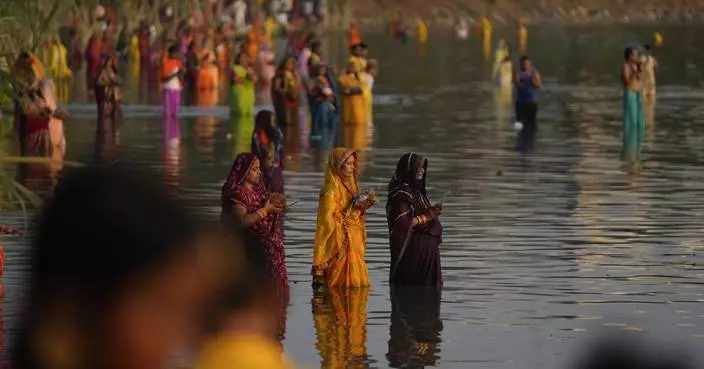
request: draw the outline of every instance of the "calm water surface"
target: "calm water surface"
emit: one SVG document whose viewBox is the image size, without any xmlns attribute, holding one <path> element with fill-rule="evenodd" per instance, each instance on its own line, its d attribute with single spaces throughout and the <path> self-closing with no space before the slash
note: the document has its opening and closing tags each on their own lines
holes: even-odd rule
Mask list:
<svg viewBox="0 0 704 369">
<path fill-rule="evenodd" d="M 345 143 L 363 151 L 363 185 L 383 191 L 399 157 L 410 150 L 429 157 L 428 181 L 435 201 L 445 201 L 443 259 L 445 287 L 441 295 L 419 291 L 390 294 L 387 281 L 389 256 L 383 204 L 372 209 L 367 216 L 369 241 L 367 255 L 373 285 L 372 289 L 313 294 L 309 275 L 316 211 L 325 153 L 308 148 L 304 134 L 290 134 L 286 144 L 286 191 L 300 202 L 286 218 L 287 261 L 292 288 L 284 346 L 293 360 L 311 367 L 342 368 L 435 367 L 450 368 L 564 368 L 586 342 L 604 329 L 614 329 L 636 337 L 656 337 L 667 345 L 687 351 L 704 345 L 704 252 L 701 220 L 704 213 L 704 112 L 701 107 L 704 56 L 697 42 L 701 29 L 664 29 L 665 45 L 656 52 L 661 64 L 657 102 L 638 161 L 621 153 L 621 99 L 618 76 L 623 46 L 634 40 L 650 40 L 653 28 L 531 28 L 530 52 L 545 81 L 539 115 L 540 131 L 535 140 L 516 138 L 510 102 L 491 82 L 492 62 L 485 62 L 478 40 L 456 41 L 447 34 L 433 33 L 424 59 L 417 45 L 400 46 L 380 36 L 370 39 L 374 56 L 380 60 L 381 73 L 377 80 L 374 130 L 363 128 L 345 133 Z M 76 88 L 69 109 L 73 117 L 66 125 L 68 141 L 67 159 L 88 162 L 115 155 L 159 169 L 204 221 L 218 218 L 220 189 L 235 154 L 248 148 L 252 122 L 228 121 L 226 106 L 208 110 L 187 107 L 180 123 L 182 142 L 180 148 L 163 144 L 159 107 L 146 104 L 155 100 L 133 80 L 126 99 L 135 104 L 127 108 L 118 148 L 95 143 L 94 105 L 84 105 L 85 93 Z M 18 298 L 26 286 L 27 240 L 6 239 L 6 297 L 4 315 L 9 338 L 16 327 Z M 342 60 L 342 38 L 330 37 L 327 47 L 334 60 Z M 2 220 L 21 227 L 21 216 L 5 213 Z"/>
</svg>

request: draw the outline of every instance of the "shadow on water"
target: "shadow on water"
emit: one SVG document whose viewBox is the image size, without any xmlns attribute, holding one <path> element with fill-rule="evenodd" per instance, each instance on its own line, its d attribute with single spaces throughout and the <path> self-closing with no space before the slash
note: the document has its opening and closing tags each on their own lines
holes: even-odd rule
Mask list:
<svg viewBox="0 0 704 369">
<path fill-rule="evenodd" d="M 650 41 L 654 29 L 643 27 L 559 28 L 548 26 L 530 28 L 529 52 L 544 80 L 538 116 L 541 133 L 530 136 L 515 131 L 511 100 L 492 83 L 492 60 L 485 61 L 479 39 L 453 40 L 450 31 L 432 30 L 424 59 L 418 59 L 418 45 L 392 43 L 383 35 L 367 37 L 374 57 L 381 63 L 375 89 L 374 127 L 343 127 L 339 136 L 346 145 L 362 150 L 362 186 L 379 189 L 382 198 L 399 156 L 411 150 L 429 158 L 428 186 L 433 201 L 444 200 L 442 260 L 445 284 L 442 296 L 388 294 L 388 231 L 383 206 L 375 206 L 367 212 L 367 260 L 373 285 L 372 290 L 311 293 L 309 276 L 318 199 L 327 148 L 308 144 L 307 127 L 285 127 L 284 160 L 286 194 L 299 202 L 286 216 L 285 239 L 288 272 L 292 283 L 284 347 L 293 360 L 314 367 L 411 367 L 564 368 L 579 345 L 601 327 L 610 327 L 634 336 L 658 336 L 684 348 L 701 345 L 704 334 L 701 218 L 704 194 L 704 115 L 701 108 L 704 54 L 697 41 L 701 26 L 662 28 L 666 44 L 654 52 L 660 64 L 657 104 L 646 110 L 647 124 L 639 149 L 637 173 L 629 169 L 629 159 L 623 156 L 619 69 L 624 45 L 634 40 Z M 158 168 L 203 221 L 218 219 L 220 188 L 236 154 L 250 149 L 253 118 L 230 118 L 223 93 L 217 106 L 211 103 L 183 107 L 178 122 L 162 122 L 158 89 L 136 76 L 128 80 L 121 136 L 114 146 L 96 141 L 95 104 L 86 100 L 85 91 L 71 89 L 70 120 L 65 127 L 68 141 L 65 160 L 91 162 L 96 151 L 117 153 L 117 159 Z M 19 301 L 27 282 L 28 239 L 6 239 L 6 290 L 4 315 L 9 341 L 16 327 Z M 17 177 L 26 184 L 50 191 L 58 168 L 43 168 L 38 172 L 25 172 Z M 344 65 L 344 34 L 325 39 L 332 65 Z M 21 214 L 3 214 L 3 222 L 22 227 Z M 495 38 L 515 39 L 513 30 L 496 29 Z M 162 133 L 162 124 L 169 136 L 178 131 L 178 145 L 171 145 Z"/>
</svg>

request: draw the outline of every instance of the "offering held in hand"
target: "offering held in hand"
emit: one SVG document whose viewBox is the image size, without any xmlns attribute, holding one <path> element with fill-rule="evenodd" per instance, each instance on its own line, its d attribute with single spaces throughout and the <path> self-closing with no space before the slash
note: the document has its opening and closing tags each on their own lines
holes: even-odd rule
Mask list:
<svg viewBox="0 0 704 369">
<path fill-rule="evenodd" d="M 361 191 L 355 196 L 354 201 L 355 206 L 362 207 L 374 205 L 377 201 L 377 195 L 373 189 L 368 189 Z"/>
</svg>

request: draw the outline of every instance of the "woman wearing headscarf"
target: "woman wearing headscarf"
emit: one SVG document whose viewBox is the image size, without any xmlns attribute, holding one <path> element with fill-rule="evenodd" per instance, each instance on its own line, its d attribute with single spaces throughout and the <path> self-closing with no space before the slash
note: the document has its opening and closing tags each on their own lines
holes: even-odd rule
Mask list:
<svg viewBox="0 0 704 369">
<path fill-rule="evenodd" d="M 314 246 L 312 272 L 315 284 L 321 284 L 331 287 L 365 287 L 370 285 L 365 256 L 366 244 L 365 211 L 373 204 L 372 200 L 360 198 L 357 174 L 357 154 L 352 150 L 345 148 L 336 148 L 329 155 L 325 176 L 325 181 L 320 194 L 315 242 Z"/>
<path fill-rule="evenodd" d="M 271 192 L 267 189 L 263 180 L 260 161 L 256 155 L 251 153 L 242 153 L 237 156 L 222 188 L 222 209 L 221 216 L 223 221 L 230 224 L 238 224 L 244 227 L 247 239 L 263 244 L 266 249 L 269 271 L 282 292 L 287 292 L 288 282 L 282 233 L 279 225 L 282 220 L 282 214 L 286 208 L 285 199 L 281 193 Z"/>
<path fill-rule="evenodd" d="M 23 52 L 18 57 L 13 66 L 12 75 L 23 84 L 15 101 L 15 120 L 20 140 L 21 154 L 29 156 L 51 156 L 56 145 L 60 147 L 59 142 L 54 144 L 50 130 L 51 121 L 56 118 L 62 120 L 66 117 L 55 104 L 50 104 L 44 96 L 51 91 L 44 81 L 44 69 L 39 60 L 31 53 Z"/>
<path fill-rule="evenodd" d="M 442 241 L 442 227 L 438 218 L 442 212 L 441 205 L 431 205 L 425 186 L 427 165 L 427 159 L 413 153 L 408 153 L 401 157 L 398 163 L 396 171 L 388 186 L 388 199 L 386 207 L 391 253 L 390 285 L 420 286 L 442 286 L 442 280 L 439 247 Z"/>
<path fill-rule="evenodd" d="M 269 110 L 260 110 L 256 116 L 254 129 L 252 137 L 252 143 L 251 152 L 257 155 L 262 167 L 263 181 L 268 191 L 284 194 L 283 171 L 283 165 L 282 161 L 283 153 L 283 134 L 276 122 L 274 113 Z"/>
<path fill-rule="evenodd" d="M 98 117 L 101 122 L 107 117 L 114 125 L 113 129 L 117 129 L 119 124 L 119 120 L 121 116 L 121 104 L 122 96 L 121 89 L 122 81 L 118 73 L 117 58 L 117 54 L 112 54 L 105 57 L 102 64 L 95 82 L 95 95 L 98 106 Z"/>
</svg>

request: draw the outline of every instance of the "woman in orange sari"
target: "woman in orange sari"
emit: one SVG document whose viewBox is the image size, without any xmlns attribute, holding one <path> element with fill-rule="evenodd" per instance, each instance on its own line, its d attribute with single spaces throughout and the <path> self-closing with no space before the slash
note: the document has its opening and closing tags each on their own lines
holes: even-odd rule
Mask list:
<svg viewBox="0 0 704 369">
<path fill-rule="evenodd" d="M 359 195 L 356 165 L 358 155 L 352 150 L 344 148 L 336 148 L 329 155 L 323 188 L 321 191 L 317 219 L 317 228 L 314 248 L 312 272 L 315 284 L 323 284 L 330 287 L 366 287 L 370 285 L 365 256 L 366 243 L 365 212 L 374 202 Z"/>
</svg>

